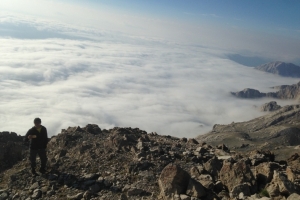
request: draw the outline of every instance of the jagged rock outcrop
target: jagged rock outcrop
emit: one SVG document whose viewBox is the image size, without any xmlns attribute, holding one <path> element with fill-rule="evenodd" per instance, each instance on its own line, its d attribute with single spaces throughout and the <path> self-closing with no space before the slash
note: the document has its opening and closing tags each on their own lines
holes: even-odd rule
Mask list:
<svg viewBox="0 0 300 200">
<path fill-rule="evenodd" d="M 23 159 L 23 154 L 25 150 L 24 146 L 22 145 L 23 143 L 23 138 L 22 136 L 18 136 L 16 133 L 12 132 L 0 132 L 0 172 L 4 170 L 11 167 L 19 161 Z"/>
<path fill-rule="evenodd" d="M 281 108 L 281 106 L 276 103 L 278 102 L 274 101 L 270 101 L 272 102 L 265 103 L 265 104 L 261 106 L 261 111 L 264 112 L 272 112 L 277 110 Z"/>
<path fill-rule="evenodd" d="M 264 93 L 257 90 L 248 88 L 238 92 L 231 92 L 231 94 L 239 98 L 258 98 L 267 97 L 281 99 L 297 99 L 297 101 L 300 97 L 300 82 L 296 83 L 298 84 L 279 86 L 274 88 L 279 89 L 277 92 L 272 92 Z"/>
<path fill-rule="evenodd" d="M 276 197 L 296 195 L 299 184 L 299 173 L 297 169 L 299 156 L 295 155 L 286 161 L 284 165 L 274 162 L 273 153 L 266 151 L 255 151 L 248 154 L 238 154 L 230 150 L 230 146 L 222 143 L 212 146 L 202 141 L 198 142 L 194 139 L 183 139 L 170 136 L 164 136 L 153 133 L 148 133 L 137 128 L 125 128 L 101 129 L 96 125 L 88 125 L 84 127 L 69 127 L 56 136 L 52 137 L 48 145 L 48 159 L 47 174 L 36 176 L 31 175 L 26 152 L 22 156 L 21 160 L 11 168 L 0 173 L 0 199 L 50 199 L 89 199 L 93 200 L 100 199 L 119 200 L 138 199 L 151 200 L 162 199 L 195 200 L 200 199 L 205 200 L 218 199 L 259 199 L 259 189 L 266 187 L 272 192 L 274 188 L 280 188 L 271 194 Z M 273 168 L 280 176 L 274 176 Z M 283 188 L 287 182 L 291 187 Z M 257 183 L 262 180 L 266 186 Z M 285 174 L 286 180 L 280 177 Z"/>
<path fill-rule="evenodd" d="M 255 89 L 247 88 L 243 90 L 238 92 L 231 92 L 231 94 L 237 97 L 242 98 L 257 98 L 266 97 L 266 93 L 262 93 Z"/>
<path fill-rule="evenodd" d="M 275 74 L 286 77 L 300 77 L 300 67 L 291 63 L 287 63 L 279 61 L 275 61 L 277 62 L 272 62 L 268 63 L 255 67 L 255 69 L 266 72 Z"/>
</svg>

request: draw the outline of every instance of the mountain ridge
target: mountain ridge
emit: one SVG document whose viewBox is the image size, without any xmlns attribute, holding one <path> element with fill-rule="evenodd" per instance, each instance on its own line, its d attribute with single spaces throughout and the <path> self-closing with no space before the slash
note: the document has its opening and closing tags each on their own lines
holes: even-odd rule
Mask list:
<svg viewBox="0 0 300 200">
<path fill-rule="evenodd" d="M 240 98 L 261 98 L 265 97 L 281 99 L 299 99 L 300 97 L 300 82 L 298 82 L 298 83 L 290 85 L 285 85 L 272 87 L 275 89 L 279 89 L 278 90 L 277 92 L 269 92 L 265 93 L 261 92 L 258 90 L 250 88 L 247 88 L 241 91 L 235 92 L 231 92 L 232 95 L 237 97 Z"/>
<path fill-rule="evenodd" d="M 300 67 L 292 63 L 287 63 L 279 61 L 274 61 L 276 62 L 271 62 L 255 67 L 255 69 L 266 72 L 275 74 L 286 77 L 290 77 L 299 78 L 300 76 Z"/>
</svg>

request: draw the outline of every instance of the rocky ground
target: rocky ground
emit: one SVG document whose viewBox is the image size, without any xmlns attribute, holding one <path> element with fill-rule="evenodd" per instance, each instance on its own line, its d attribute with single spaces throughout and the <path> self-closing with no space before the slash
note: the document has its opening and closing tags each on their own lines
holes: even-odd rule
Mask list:
<svg viewBox="0 0 300 200">
<path fill-rule="evenodd" d="M 116 128 L 108 130 L 102 130 L 96 125 L 88 125 L 84 128 L 76 127 L 70 127 L 51 139 L 48 145 L 48 173 L 35 176 L 31 174 L 27 158 L 29 150 L 24 150 L 20 143 L 21 136 L 17 136 L 13 133 L 4 133 L 5 137 L 0 138 L 3 144 L 9 143 L 16 146 L 12 154 L 6 151 L 6 157 L 1 154 L 0 160 L 2 166 L 0 174 L 0 199 L 92 199 L 123 200 L 130 199 L 199 200 L 260 199 L 286 199 L 291 200 L 300 199 L 300 158 L 297 153 L 284 161 L 276 162 L 275 155 L 269 151 L 253 151 L 242 154 L 231 150 L 222 143 L 212 146 L 200 140 L 159 135 L 155 133 L 147 133 L 137 128 Z M 6 164 L 2 164 L 7 159 L 14 159 Z M 12 157 L 18 155 L 17 160 Z"/>
</svg>

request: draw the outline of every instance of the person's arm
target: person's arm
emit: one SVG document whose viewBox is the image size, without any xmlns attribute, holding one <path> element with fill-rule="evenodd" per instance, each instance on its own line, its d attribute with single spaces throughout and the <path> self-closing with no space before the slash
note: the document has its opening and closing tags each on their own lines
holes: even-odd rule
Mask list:
<svg viewBox="0 0 300 200">
<path fill-rule="evenodd" d="M 45 146 L 47 146 L 48 142 L 48 138 L 47 129 L 45 127 Z"/>
</svg>

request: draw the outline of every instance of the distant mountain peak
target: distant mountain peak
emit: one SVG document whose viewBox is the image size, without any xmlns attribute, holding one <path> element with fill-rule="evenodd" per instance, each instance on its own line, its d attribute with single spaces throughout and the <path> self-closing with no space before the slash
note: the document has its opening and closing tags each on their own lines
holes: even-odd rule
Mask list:
<svg viewBox="0 0 300 200">
<path fill-rule="evenodd" d="M 271 62 L 255 67 L 255 69 L 256 69 L 270 73 L 271 73 L 286 77 L 300 77 L 300 67 L 292 63 L 287 63 L 280 61 L 274 61 L 276 62 Z"/>
</svg>

